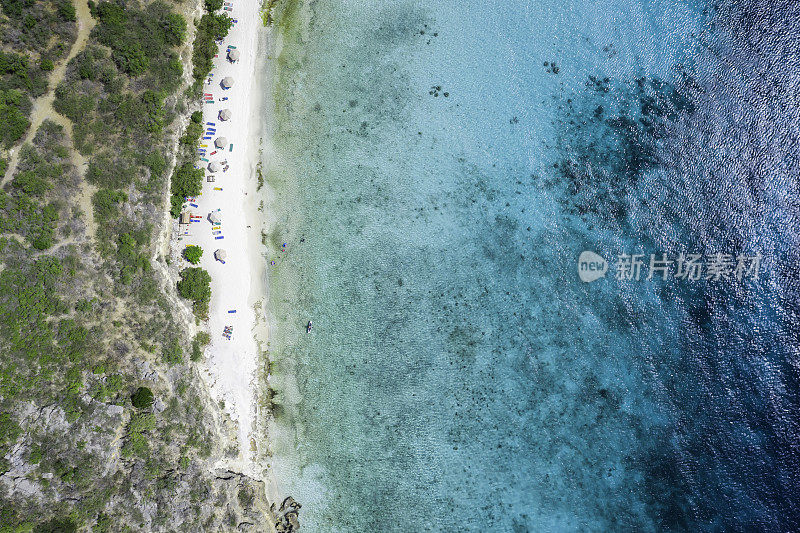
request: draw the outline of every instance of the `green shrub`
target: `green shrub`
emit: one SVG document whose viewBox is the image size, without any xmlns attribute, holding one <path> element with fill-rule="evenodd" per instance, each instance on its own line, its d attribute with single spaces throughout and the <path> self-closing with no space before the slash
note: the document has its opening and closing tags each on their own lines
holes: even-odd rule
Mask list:
<svg viewBox="0 0 800 533">
<path fill-rule="evenodd" d="M 11 416 L 10 414 L 0 412 L 0 451 L 4 451 L 7 446 L 15 441 L 22 432 L 21 428 Z"/>
<path fill-rule="evenodd" d="M 143 162 L 146 167 L 150 169 L 151 176 L 162 176 L 168 164 L 161 153 L 153 151 L 146 156 Z"/>
<path fill-rule="evenodd" d="M 186 36 L 187 27 L 186 20 L 179 14 L 172 12 L 168 12 L 164 17 L 160 24 L 163 29 L 165 43 L 171 46 L 177 46 L 183 43 Z"/>
<path fill-rule="evenodd" d="M 57 4 L 57 13 L 60 18 L 65 21 L 73 22 L 77 20 L 76 14 L 76 10 L 73 4 L 68 0 L 60 0 Z"/>
<path fill-rule="evenodd" d="M 175 195 L 171 195 L 170 200 L 171 204 L 170 209 L 170 213 L 173 218 L 178 218 L 180 215 L 182 210 L 183 198 L 179 196 Z"/>
<path fill-rule="evenodd" d="M 11 18 L 19 18 L 25 8 L 27 8 L 33 5 L 33 0 L 1 0 L 0 4 L 4 13 Z"/>
<path fill-rule="evenodd" d="M 198 264 L 202 256 L 203 252 L 201 247 L 195 245 L 191 245 L 184 248 L 183 252 L 183 256 L 189 263 L 194 264 Z"/>
<path fill-rule="evenodd" d="M 10 147 L 23 137 L 30 124 L 25 114 L 22 109 L 23 105 L 27 103 L 27 98 L 18 90 L 11 89 L 9 90 L 0 90 L 0 140 L 6 147 Z"/>
<path fill-rule="evenodd" d="M 180 139 L 180 143 L 185 146 L 194 146 L 198 142 L 201 137 L 203 132 L 203 128 L 201 124 L 196 123 L 192 121 L 188 124 L 184 134 Z"/>
<path fill-rule="evenodd" d="M 49 181 L 33 170 L 29 170 L 27 171 L 19 172 L 12 181 L 12 186 L 23 191 L 27 195 L 40 197 L 52 187 Z"/>
<path fill-rule="evenodd" d="M 131 401 L 132 405 L 138 409 L 149 409 L 152 405 L 154 401 L 154 397 L 152 392 L 149 388 L 143 387 L 139 387 L 131 396 Z"/>
<path fill-rule="evenodd" d="M 73 123 L 80 124 L 84 122 L 87 116 L 91 114 L 95 107 L 95 103 L 96 99 L 89 95 L 78 93 L 73 86 L 62 83 L 55 89 L 55 99 L 52 105 L 56 111 L 70 119 Z"/>
<path fill-rule="evenodd" d="M 162 354 L 166 363 L 170 365 L 179 364 L 183 362 L 183 351 L 177 338 L 172 338 L 168 344 L 162 347 Z"/>
<path fill-rule="evenodd" d="M 115 217 L 119 214 L 119 205 L 123 202 L 127 201 L 127 195 L 121 191 L 115 191 L 107 189 L 100 189 L 93 194 L 92 201 L 94 208 L 94 214 L 95 220 L 99 223 L 103 223 L 108 221 Z"/>
<path fill-rule="evenodd" d="M 206 331 L 202 331 L 197 333 L 192 343 L 192 352 L 190 357 L 192 361 L 198 361 L 202 359 L 203 351 L 203 347 L 207 345 L 210 341 L 210 336 Z"/>
<path fill-rule="evenodd" d="M 78 531 L 78 526 L 72 518 L 54 518 L 46 522 L 39 524 L 33 529 L 33 533 L 74 533 Z"/>
</svg>

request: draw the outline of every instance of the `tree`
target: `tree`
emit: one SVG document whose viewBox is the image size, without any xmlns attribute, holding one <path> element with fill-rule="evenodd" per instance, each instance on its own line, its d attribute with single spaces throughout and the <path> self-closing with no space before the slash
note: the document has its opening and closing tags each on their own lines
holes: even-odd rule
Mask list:
<svg viewBox="0 0 800 533">
<path fill-rule="evenodd" d="M 189 263 L 194 264 L 198 264 L 202 256 L 203 252 L 201 247 L 195 245 L 191 245 L 184 248 L 183 252 L 183 256 Z"/>
<path fill-rule="evenodd" d="M 177 284 L 178 293 L 182 297 L 193 301 L 194 305 L 194 311 L 197 316 L 204 317 L 208 314 L 208 306 L 211 296 L 210 282 L 211 278 L 207 271 L 198 267 L 192 267 L 184 269 L 180 273 L 181 280 Z"/>
<path fill-rule="evenodd" d="M 172 194 L 181 197 L 192 197 L 198 195 L 202 191 L 202 187 L 204 172 L 202 169 L 195 169 L 192 163 L 186 162 L 175 170 L 172 179 L 171 188 Z"/>
<path fill-rule="evenodd" d="M 152 392 L 149 388 L 143 387 L 139 387 L 134 393 L 131 397 L 131 401 L 133 406 L 139 409 L 147 409 L 151 407 L 154 401 L 154 397 Z"/>
</svg>

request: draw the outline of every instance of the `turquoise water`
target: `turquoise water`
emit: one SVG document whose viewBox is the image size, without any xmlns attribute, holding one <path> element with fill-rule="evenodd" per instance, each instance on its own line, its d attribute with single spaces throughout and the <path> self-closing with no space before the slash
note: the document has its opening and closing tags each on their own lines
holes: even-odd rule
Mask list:
<svg viewBox="0 0 800 533">
<path fill-rule="evenodd" d="M 731 35 L 752 33 L 745 18 L 725 17 L 699 3 L 668 1 L 472 1 L 411 2 L 321 0 L 291 3 L 282 20 L 275 136 L 279 158 L 268 173 L 275 221 L 271 241 L 270 298 L 274 328 L 271 345 L 277 406 L 276 472 L 283 492 L 304 503 L 300 519 L 308 531 L 503 531 L 713 529 L 736 523 L 770 525 L 795 508 L 780 493 L 796 463 L 775 451 L 792 424 L 776 415 L 794 404 L 791 335 L 797 326 L 781 297 L 781 266 L 790 254 L 791 201 L 777 201 L 785 168 L 766 173 L 756 150 L 751 151 L 752 166 L 728 164 L 730 156 L 757 144 L 757 117 L 747 104 L 748 86 L 764 71 Z M 761 286 L 602 281 L 588 286 L 577 279 L 576 259 L 585 248 L 604 255 L 721 249 L 772 254 L 770 282 Z M 743 448 L 764 458 L 754 469 L 742 468 Z M 778 407 L 757 400 L 776 395 L 786 402 Z"/>
</svg>

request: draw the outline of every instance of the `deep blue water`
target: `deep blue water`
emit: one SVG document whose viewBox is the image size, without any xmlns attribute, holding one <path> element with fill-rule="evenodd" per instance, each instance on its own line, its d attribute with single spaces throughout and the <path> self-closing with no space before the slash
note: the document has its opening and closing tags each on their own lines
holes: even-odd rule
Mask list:
<svg viewBox="0 0 800 533">
<path fill-rule="evenodd" d="M 275 138 L 279 157 L 266 162 L 272 199 L 270 299 L 274 328 L 271 347 L 277 406 L 274 452 L 281 489 L 304 503 L 301 519 L 309 531 L 523 531 L 793 530 L 798 520 L 798 346 L 798 145 L 799 15 L 795 4 L 540 0 L 408 2 L 319 0 L 293 3 L 284 19 L 275 98 L 278 116 Z M 616 281 L 613 271 L 591 285 L 578 280 L 576 259 L 582 250 L 593 250 L 610 260 L 624 253 L 762 254 L 760 279 Z M 309 336 L 303 328 L 310 317 L 316 326 Z"/>
</svg>

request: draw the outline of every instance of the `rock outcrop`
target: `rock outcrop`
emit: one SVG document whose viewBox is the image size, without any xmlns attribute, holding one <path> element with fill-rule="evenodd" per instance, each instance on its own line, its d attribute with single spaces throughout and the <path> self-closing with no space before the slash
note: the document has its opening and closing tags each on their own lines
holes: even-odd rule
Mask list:
<svg viewBox="0 0 800 533">
<path fill-rule="evenodd" d="M 282 503 L 279 509 L 275 510 L 275 504 L 272 504 L 272 512 L 275 518 L 275 530 L 279 533 L 291 533 L 300 531 L 299 516 L 299 511 L 302 506 L 289 495 Z"/>
</svg>

